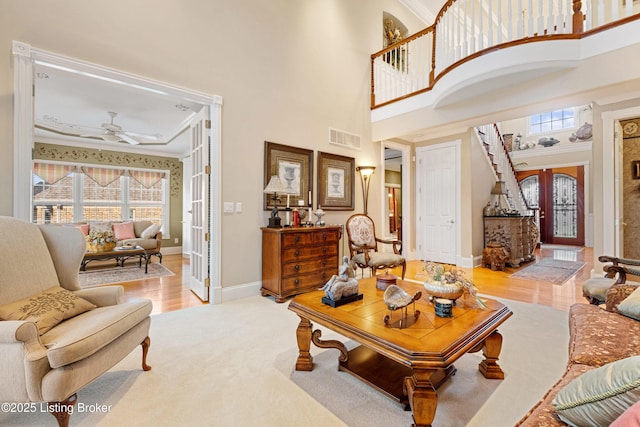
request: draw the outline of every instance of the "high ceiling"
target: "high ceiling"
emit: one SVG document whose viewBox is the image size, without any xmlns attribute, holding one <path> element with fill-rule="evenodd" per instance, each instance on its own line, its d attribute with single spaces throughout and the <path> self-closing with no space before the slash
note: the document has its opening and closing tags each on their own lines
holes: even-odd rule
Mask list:
<svg viewBox="0 0 640 427">
<path fill-rule="evenodd" d="M 187 153 L 188 147 L 187 129 L 193 116 L 201 109 L 202 105 L 171 94 L 112 79 L 53 65 L 36 62 L 34 72 L 35 89 L 34 116 L 36 139 L 50 142 L 63 141 L 91 147 L 116 150 L 135 146 L 137 150 L 148 148 L 156 153 L 177 156 Z"/>
</svg>

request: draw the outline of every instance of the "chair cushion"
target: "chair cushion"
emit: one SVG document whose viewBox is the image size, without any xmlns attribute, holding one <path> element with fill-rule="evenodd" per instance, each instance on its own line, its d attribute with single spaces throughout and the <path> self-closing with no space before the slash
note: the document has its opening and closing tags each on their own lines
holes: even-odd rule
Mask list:
<svg viewBox="0 0 640 427">
<path fill-rule="evenodd" d="M 616 282 L 616 278 L 595 277 L 587 280 L 583 283 L 582 288 L 583 296 L 589 298 L 594 298 L 601 302 L 604 302 L 606 298 L 606 294 L 610 287 Z"/>
<path fill-rule="evenodd" d="M 361 265 L 368 265 L 369 267 L 386 266 L 396 266 L 401 265 L 405 262 L 405 258 L 399 255 L 391 253 L 375 252 L 369 252 L 370 259 L 368 264 L 365 263 L 365 259 L 364 254 L 358 254 L 353 257 L 354 262 Z"/>
<path fill-rule="evenodd" d="M 67 290 L 59 286 L 54 286 L 41 293 L 1 306 L 0 307 L 0 319 L 5 320 L 17 320 L 30 321 L 35 323 L 41 336 L 62 321 L 96 308 L 95 305 Z"/>
<path fill-rule="evenodd" d="M 113 231 L 115 236 L 117 240 L 122 240 L 135 238 L 135 235 L 133 222 L 125 222 L 121 223 L 113 223 Z"/>
<path fill-rule="evenodd" d="M 116 339 L 150 315 L 152 308 L 151 300 L 138 300 L 110 306 L 97 308 L 91 311 L 75 317 L 59 324 L 41 337 L 42 343 L 46 347 L 50 366 L 54 368 L 67 365 L 90 356 Z"/>
<path fill-rule="evenodd" d="M 609 312 L 597 306 L 588 304 L 575 304 L 570 307 L 569 318 L 570 343 L 569 356 L 570 362 L 599 366 L 628 357 L 637 355 L 640 348 L 640 322 L 616 313 Z"/>
<path fill-rule="evenodd" d="M 640 399 L 640 355 L 610 363 L 583 374 L 572 381 L 557 394 L 553 401 L 560 418 L 571 425 L 608 426 L 621 415 L 627 409 Z"/>
</svg>

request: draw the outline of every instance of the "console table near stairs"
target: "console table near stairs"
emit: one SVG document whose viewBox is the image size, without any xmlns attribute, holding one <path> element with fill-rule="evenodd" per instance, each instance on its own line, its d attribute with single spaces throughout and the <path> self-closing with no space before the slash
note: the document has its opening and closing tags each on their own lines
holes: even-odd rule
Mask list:
<svg viewBox="0 0 640 427">
<path fill-rule="evenodd" d="M 516 268 L 523 262 L 533 261 L 536 258 L 534 252 L 538 242 L 539 233 L 533 216 L 484 216 L 484 247 L 491 243 L 498 243 L 510 250 L 511 256 L 505 263 Z"/>
</svg>

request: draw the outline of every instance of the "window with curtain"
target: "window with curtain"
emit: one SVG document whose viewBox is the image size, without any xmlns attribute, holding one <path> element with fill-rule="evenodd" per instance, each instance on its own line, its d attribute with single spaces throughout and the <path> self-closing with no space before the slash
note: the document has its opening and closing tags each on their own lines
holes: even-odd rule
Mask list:
<svg viewBox="0 0 640 427">
<path fill-rule="evenodd" d="M 93 220 L 149 220 L 162 226 L 164 230 L 169 230 L 168 181 L 169 173 L 165 171 L 111 168 L 44 163 L 34 163 L 33 184 L 33 220 L 37 223 L 66 223 Z"/>
</svg>

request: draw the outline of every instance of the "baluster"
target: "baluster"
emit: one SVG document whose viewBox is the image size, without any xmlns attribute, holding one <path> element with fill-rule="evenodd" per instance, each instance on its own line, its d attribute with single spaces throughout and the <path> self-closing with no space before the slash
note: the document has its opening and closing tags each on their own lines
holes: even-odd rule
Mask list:
<svg viewBox="0 0 640 427">
<path fill-rule="evenodd" d="M 498 0 L 497 2 L 498 18 L 498 22 L 496 27 L 497 33 L 497 39 L 496 44 L 501 44 L 503 41 L 503 36 L 504 28 L 503 30 L 502 9 L 502 0 Z M 509 1 L 509 6 L 511 2 Z"/>
<path fill-rule="evenodd" d="M 471 10 L 471 29 L 470 46 L 470 50 L 469 54 L 475 53 L 477 48 L 476 43 L 476 25 L 475 10 L 476 0 L 470 0 L 472 1 Z"/>
<path fill-rule="evenodd" d="M 535 32 L 534 21 L 534 17 L 533 0 L 529 0 L 528 3 L 528 8 L 527 13 L 528 11 L 527 27 L 528 27 L 524 34 L 527 34 L 532 37 Z"/>
<path fill-rule="evenodd" d="M 513 33 L 512 29 L 513 23 L 513 11 L 511 8 L 511 1 L 507 0 L 507 26 L 508 24 L 507 31 L 507 40 L 508 42 L 513 41 Z"/>
<path fill-rule="evenodd" d="M 453 63 L 454 62 L 460 57 L 461 51 L 461 39 L 460 20 L 457 21 L 456 29 L 456 50 Z M 456 2 L 454 5 L 455 8 L 457 13 L 452 13 L 452 15 L 450 19 L 453 19 L 453 16 L 460 16 L 460 3 Z M 456 22 L 453 23 L 455 26 Z"/>
<path fill-rule="evenodd" d="M 487 26 L 488 27 L 487 32 L 487 42 L 486 47 L 490 47 L 494 45 L 493 34 L 493 26 L 494 28 L 493 21 L 494 23 L 493 16 L 493 10 L 492 6 L 493 0 L 488 0 Z M 481 30 L 481 35 L 482 33 L 482 28 Z"/>
<path fill-rule="evenodd" d="M 633 15 L 633 0 L 624 0 L 626 1 L 625 6 L 625 16 L 627 17 Z"/>
<path fill-rule="evenodd" d="M 558 12 L 556 16 L 556 33 L 566 33 L 566 28 L 564 20 L 565 20 L 565 13 L 564 15 L 565 7 L 565 2 L 566 1 L 562 0 L 559 3 L 559 7 Z"/>
<path fill-rule="evenodd" d="M 619 19 L 619 2 L 617 1 L 612 1 L 611 4 L 612 19 L 608 22 L 612 22 L 618 19 Z"/>
<path fill-rule="evenodd" d="M 555 25 L 555 19 L 556 17 L 554 9 L 554 0 L 549 0 L 548 3 L 548 16 L 547 33 L 550 34 L 557 33 L 558 29 L 554 29 Z"/>
<path fill-rule="evenodd" d="M 604 0 L 598 0 L 598 21 L 597 19 L 598 26 L 604 25 L 605 8 Z M 587 2 L 588 4 L 591 2 Z"/>
<path fill-rule="evenodd" d="M 463 40 L 464 40 L 462 48 L 462 57 L 466 57 L 469 53 L 468 46 L 468 25 L 466 25 L 467 17 L 468 17 L 467 10 L 467 0 L 462 0 L 464 9 L 462 15 L 457 15 L 463 17 L 460 19 L 463 29 Z"/>
</svg>

